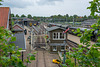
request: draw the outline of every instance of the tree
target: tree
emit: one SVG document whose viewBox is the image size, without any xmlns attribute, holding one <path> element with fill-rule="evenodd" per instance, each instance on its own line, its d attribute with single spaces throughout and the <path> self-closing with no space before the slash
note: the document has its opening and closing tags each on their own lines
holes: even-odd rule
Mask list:
<svg viewBox="0 0 100 67">
<path fill-rule="evenodd" d="M 27 67 L 23 64 L 23 61 L 18 57 L 21 56 L 21 53 L 18 51 L 21 50 L 21 48 L 18 48 L 18 50 L 15 49 L 16 47 L 15 44 L 11 43 L 11 42 L 16 40 L 16 38 L 12 36 L 12 32 L 6 29 L 4 29 L 4 27 L 0 27 L 0 66 L 2 66 L 2 67 Z M 26 60 L 26 63 L 30 63 L 30 61 L 29 60 L 35 60 L 35 56 L 34 55 L 30 53 L 28 55 Z M 10 55 L 9 54 L 10 54 Z M 10 56 L 10 57 L 9 57 Z"/>
<path fill-rule="evenodd" d="M 66 67 L 100 67 L 100 17 L 98 20 L 97 18 L 97 23 L 96 23 L 91 26 L 93 29 L 89 30 L 85 29 L 84 31 L 86 32 L 82 33 L 79 28 L 73 33 L 77 33 L 78 35 L 76 36 L 80 36 L 80 43 L 84 44 L 82 45 L 78 45 L 78 48 L 73 48 L 73 53 L 72 51 L 68 52 L 66 52 L 67 56 L 67 57 L 66 61 L 67 65 L 65 64 L 61 66 Z M 100 9 L 97 9 L 100 7 L 99 3 L 100 4 L 99 0 L 94 0 L 90 2 L 91 6 L 87 8 L 91 10 L 91 16 L 93 17 L 97 17 L 99 16 L 95 14 L 100 13 Z M 96 43 L 91 45 L 90 43 L 91 39 L 91 36 L 93 36 L 93 31 L 97 31 L 97 34 L 98 38 Z M 71 58 L 73 58 L 77 59 L 78 64 L 76 66 L 75 63 L 71 61 Z M 86 47 L 83 47 L 84 46 Z"/>
<path fill-rule="evenodd" d="M 18 13 L 17 15 L 16 13 L 16 17 L 19 17 Z"/>
<path fill-rule="evenodd" d="M 27 17 L 31 19 L 32 19 L 32 17 L 29 13 Z"/>
<path fill-rule="evenodd" d="M 2 5 L 2 2 L 1 4 L 2 0 L 0 0 L 0 5 Z"/>
<path fill-rule="evenodd" d="M 26 17 L 23 13 L 21 16 L 22 17 Z"/>
<path fill-rule="evenodd" d="M 11 17 L 14 17 L 14 14 L 11 14 Z"/>
<path fill-rule="evenodd" d="M 88 16 L 88 19 L 92 19 L 93 18 L 90 14 L 90 16 Z"/>
<path fill-rule="evenodd" d="M 67 15 L 66 13 L 66 17 L 69 17 L 68 13 Z"/>
<path fill-rule="evenodd" d="M 87 20 L 87 16 L 85 14 L 83 18 L 85 19 L 83 20 Z"/>
</svg>

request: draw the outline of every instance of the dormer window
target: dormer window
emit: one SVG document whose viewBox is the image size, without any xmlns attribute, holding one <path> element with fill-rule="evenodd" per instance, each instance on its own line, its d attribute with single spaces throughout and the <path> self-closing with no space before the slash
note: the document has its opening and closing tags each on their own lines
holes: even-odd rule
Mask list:
<svg viewBox="0 0 100 67">
<path fill-rule="evenodd" d="M 62 32 L 53 32 L 53 40 L 62 40 L 66 39 L 66 34 L 65 34 Z"/>
</svg>

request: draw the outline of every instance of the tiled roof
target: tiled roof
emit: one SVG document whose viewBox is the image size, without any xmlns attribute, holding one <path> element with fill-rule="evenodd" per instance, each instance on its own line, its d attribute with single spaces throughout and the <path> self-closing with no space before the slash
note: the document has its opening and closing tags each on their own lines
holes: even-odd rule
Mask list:
<svg viewBox="0 0 100 67">
<path fill-rule="evenodd" d="M 46 28 L 47 31 L 52 31 L 58 29 L 66 30 L 63 28 L 58 27 L 56 26 L 52 26 L 54 27 Z"/>
<path fill-rule="evenodd" d="M 9 17 L 9 13 L 10 9 L 9 7 L 0 7 L 0 26 L 4 26 L 4 28 L 7 28 L 7 24 L 9 21 L 8 22 Z"/>
<path fill-rule="evenodd" d="M 14 30 L 18 30 L 19 29 L 24 30 L 24 27 L 19 24 L 15 24 L 13 27 Z"/>
<path fill-rule="evenodd" d="M 16 41 L 12 42 L 13 44 L 14 42 L 15 46 L 18 46 L 18 48 L 22 48 L 22 50 L 25 50 L 26 49 L 26 45 L 24 33 L 16 33 L 15 32 L 14 37 L 16 37 Z M 17 48 L 16 47 L 16 49 L 17 49 Z"/>
</svg>

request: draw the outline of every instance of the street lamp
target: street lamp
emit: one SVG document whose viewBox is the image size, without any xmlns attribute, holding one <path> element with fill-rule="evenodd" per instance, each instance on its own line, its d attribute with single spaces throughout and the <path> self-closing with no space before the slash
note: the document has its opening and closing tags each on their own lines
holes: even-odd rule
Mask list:
<svg viewBox="0 0 100 67">
<path fill-rule="evenodd" d="M 66 57 L 66 47 L 67 43 L 66 42 L 66 38 L 64 41 L 64 52 L 63 63 L 65 63 Z M 64 34 L 66 34 L 65 32 Z"/>
</svg>

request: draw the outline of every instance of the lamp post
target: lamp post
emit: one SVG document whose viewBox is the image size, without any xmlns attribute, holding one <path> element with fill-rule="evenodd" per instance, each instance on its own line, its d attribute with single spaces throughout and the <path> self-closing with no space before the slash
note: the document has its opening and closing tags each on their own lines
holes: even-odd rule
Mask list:
<svg viewBox="0 0 100 67">
<path fill-rule="evenodd" d="M 66 38 L 64 41 L 64 52 L 63 63 L 65 63 L 66 57 Z M 64 32 L 64 34 L 65 34 L 65 33 Z"/>
</svg>

